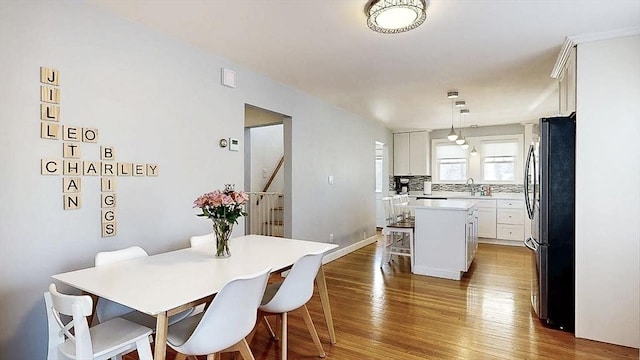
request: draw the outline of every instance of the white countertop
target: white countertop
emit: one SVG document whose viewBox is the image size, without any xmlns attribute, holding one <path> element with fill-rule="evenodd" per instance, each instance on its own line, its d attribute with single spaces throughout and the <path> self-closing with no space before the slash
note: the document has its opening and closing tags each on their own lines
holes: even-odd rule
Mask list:
<svg viewBox="0 0 640 360">
<path fill-rule="evenodd" d="M 457 210 L 466 211 L 472 208 L 477 204 L 477 200 L 457 199 L 451 199 L 447 200 L 411 200 L 408 206 L 417 209 L 434 209 L 453 210 Z"/>
<path fill-rule="evenodd" d="M 429 195 L 425 195 L 419 192 L 411 193 L 408 195 L 415 196 L 445 197 L 449 199 L 455 198 L 456 199 L 464 199 L 487 200 L 524 200 L 524 193 L 494 193 L 490 196 L 471 196 L 469 192 L 448 192 L 434 192 Z"/>
</svg>

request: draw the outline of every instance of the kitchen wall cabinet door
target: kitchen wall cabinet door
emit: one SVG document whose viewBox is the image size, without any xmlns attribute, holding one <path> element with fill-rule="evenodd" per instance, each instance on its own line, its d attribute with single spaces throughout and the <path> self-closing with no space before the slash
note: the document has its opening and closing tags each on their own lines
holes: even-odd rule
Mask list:
<svg viewBox="0 0 640 360">
<path fill-rule="evenodd" d="M 430 156 L 429 133 L 426 131 L 416 131 L 418 132 L 394 133 L 394 175 L 399 176 L 405 176 L 430 175 L 429 162 Z"/>
<path fill-rule="evenodd" d="M 410 133 L 394 133 L 394 156 L 393 154 L 394 162 L 394 175 L 398 176 L 402 176 L 411 175 L 410 166 L 410 159 L 409 161 L 410 153 Z"/>
<path fill-rule="evenodd" d="M 576 50 L 575 46 L 571 51 L 564 68 L 559 78 L 559 113 L 562 115 L 570 115 L 571 113 L 576 111 L 576 91 L 577 87 L 576 78 Z"/>
</svg>

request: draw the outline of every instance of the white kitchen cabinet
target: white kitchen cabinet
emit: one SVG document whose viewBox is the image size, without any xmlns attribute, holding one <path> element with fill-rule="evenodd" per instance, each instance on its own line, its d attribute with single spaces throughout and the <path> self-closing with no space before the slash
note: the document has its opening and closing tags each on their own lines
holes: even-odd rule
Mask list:
<svg viewBox="0 0 640 360">
<path fill-rule="evenodd" d="M 416 200 L 411 206 L 415 214 L 415 236 L 413 273 L 450 279 L 460 280 L 464 272 L 468 271 L 477 251 L 478 212 L 476 202 L 472 200 L 461 200 Z"/>
<path fill-rule="evenodd" d="M 430 175 L 429 161 L 430 157 L 429 134 L 427 131 L 417 131 L 415 132 L 394 133 L 394 175 L 398 176 L 419 175 Z"/>
<path fill-rule="evenodd" d="M 519 242 L 523 242 L 524 238 L 524 201 L 520 200 L 497 200 L 497 216 L 496 233 L 498 239 L 515 241 Z"/>
<path fill-rule="evenodd" d="M 559 113 L 562 115 L 570 115 L 571 113 L 576 111 L 576 91 L 577 87 L 576 78 L 576 49 L 573 47 L 568 57 L 564 68 L 558 79 L 559 81 Z"/>
<path fill-rule="evenodd" d="M 478 236 L 483 238 L 487 238 L 496 239 L 496 200 L 479 200 L 478 203 Z"/>
<path fill-rule="evenodd" d="M 479 212 L 477 208 L 473 208 L 468 211 L 467 225 L 466 242 L 467 247 L 466 256 L 466 269 L 468 270 L 476 254 L 478 246 L 478 216 Z"/>
</svg>

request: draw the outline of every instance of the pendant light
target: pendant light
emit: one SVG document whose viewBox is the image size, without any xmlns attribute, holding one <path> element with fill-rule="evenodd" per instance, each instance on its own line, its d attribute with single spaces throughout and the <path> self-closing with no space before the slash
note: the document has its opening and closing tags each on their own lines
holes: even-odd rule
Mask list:
<svg viewBox="0 0 640 360">
<path fill-rule="evenodd" d="M 452 119 L 451 123 L 452 123 L 451 129 L 447 137 L 450 141 L 455 141 L 458 137 L 458 135 L 455 130 L 453 125 L 454 117 L 454 99 L 458 97 L 458 92 L 456 91 L 449 91 L 446 96 L 450 99 L 452 99 L 451 104 L 451 109 Z"/>
<path fill-rule="evenodd" d="M 473 156 L 477 156 L 478 154 L 477 150 L 476 150 L 475 146 L 474 146 L 471 151 L 470 154 Z"/>
<path fill-rule="evenodd" d="M 461 109 L 460 112 L 460 128 L 458 136 L 459 137 L 455 140 L 456 144 L 461 145 L 461 147 L 466 143 L 466 139 L 462 134 L 463 120 L 462 122 L 463 117 L 463 113 L 464 114 L 470 113 L 468 109 Z M 456 106 L 461 107 L 459 106 L 464 106 L 464 101 L 462 101 L 463 105 L 458 105 L 459 102 L 456 102 Z M 465 149 L 465 147 L 462 148 Z"/>
</svg>

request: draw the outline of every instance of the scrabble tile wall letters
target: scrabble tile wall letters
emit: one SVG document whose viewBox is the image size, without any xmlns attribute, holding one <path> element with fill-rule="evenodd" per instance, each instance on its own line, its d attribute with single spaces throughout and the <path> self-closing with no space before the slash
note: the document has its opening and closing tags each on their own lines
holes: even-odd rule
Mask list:
<svg viewBox="0 0 640 360">
<path fill-rule="evenodd" d="M 144 177 L 155 177 L 159 175 L 159 167 L 157 163 L 152 163 L 117 161 L 115 148 L 111 146 L 100 145 L 99 150 L 95 147 L 99 140 L 99 133 L 98 128 L 61 124 L 61 98 L 60 75 L 58 69 L 40 67 L 40 117 L 41 123 L 40 138 L 50 140 L 62 140 L 61 158 L 41 158 L 41 175 L 62 175 L 62 188 L 63 210 L 81 209 L 82 203 L 82 177 L 100 177 L 101 227 L 101 237 L 111 237 L 117 235 L 116 218 L 116 177 L 121 176 Z M 86 144 L 89 151 L 83 151 Z"/>
</svg>

